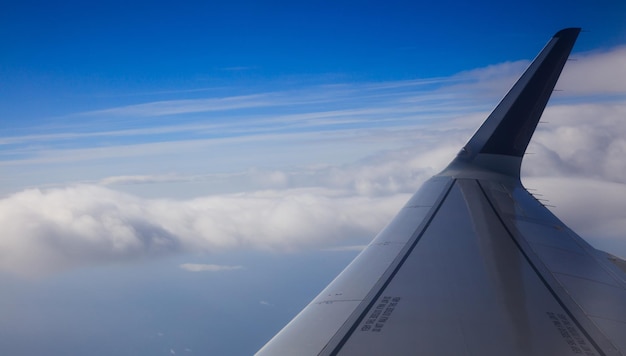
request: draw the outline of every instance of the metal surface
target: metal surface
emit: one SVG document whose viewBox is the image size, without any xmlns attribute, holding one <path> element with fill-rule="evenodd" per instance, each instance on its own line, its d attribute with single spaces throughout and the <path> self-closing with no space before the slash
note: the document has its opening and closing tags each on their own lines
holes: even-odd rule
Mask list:
<svg viewBox="0 0 626 356">
<path fill-rule="evenodd" d="M 626 262 L 592 247 L 568 228 L 524 189 L 519 178 L 520 163 L 524 152 L 580 29 L 564 29 L 555 35 L 460 153 L 443 172 L 426 182 L 394 219 L 353 262 L 288 325 L 259 351 L 258 355 L 619 355 L 626 353 Z"/>
<path fill-rule="evenodd" d="M 338 352 L 342 355 L 384 354 L 403 355 L 459 355 L 463 354 L 496 355 L 550 355 L 573 354 L 580 349 L 590 355 L 600 354 L 583 331 L 573 323 L 570 316 L 529 262 L 501 222 L 476 181 L 463 179 L 457 181 L 438 213 L 399 272 L 377 300 L 375 305 Z M 572 347 L 554 323 L 554 318 L 563 322 L 567 320 L 578 337 Z M 385 302 L 385 298 L 396 303 Z"/>
<path fill-rule="evenodd" d="M 259 351 L 258 355 L 317 355 L 324 349 L 329 350 L 341 342 L 341 338 L 352 326 L 375 297 L 376 293 L 387 280 L 416 239 L 421 227 L 429 221 L 443 196 L 452 184 L 452 180 L 444 177 L 437 177 L 430 180 L 414 195 L 400 212 L 374 239 L 347 268 L 277 335 Z"/>
</svg>

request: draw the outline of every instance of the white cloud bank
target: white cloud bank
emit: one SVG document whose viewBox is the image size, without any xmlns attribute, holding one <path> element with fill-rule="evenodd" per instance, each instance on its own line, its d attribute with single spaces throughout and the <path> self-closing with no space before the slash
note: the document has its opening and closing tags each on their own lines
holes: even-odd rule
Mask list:
<svg viewBox="0 0 626 356">
<path fill-rule="evenodd" d="M 626 46 L 620 46 L 609 50 L 601 51 L 595 51 L 572 55 L 572 60 L 569 61 L 564 69 L 558 87 L 562 89 L 566 89 L 569 94 L 588 95 L 606 95 L 615 94 L 624 95 L 626 92 Z"/>
<path fill-rule="evenodd" d="M 3 234 L 0 244 L 0 270 L 21 274 L 36 274 L 85 265 L 130 260 L 145 256 L 152 257 L 185 251 L 201 251 L 209 253 L 234 248 L 247 248 L 286 251 L 313 246 L 324 246 L 351 239 L 368 239 L 390 219 L 397 209 L 408 197 L 404 194 L 373 198 L 364 196 L 344 195 L 338 191 L 323 189 L 293 189 L 206 197 L 184 201 L 143 199 L 101 187 L 84 185 L 60 189 L 43 190 L 30 189 L 0 200 L 0 224 Z M 191 270 L 204 267 L 186 265 L 186 269 Z"/>
</svg>

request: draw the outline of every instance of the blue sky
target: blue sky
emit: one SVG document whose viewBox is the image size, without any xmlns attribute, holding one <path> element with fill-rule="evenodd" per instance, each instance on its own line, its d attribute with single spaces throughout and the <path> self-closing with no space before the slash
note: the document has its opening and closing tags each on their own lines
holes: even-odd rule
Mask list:
<svg viewBox="0 0 626 356">
<path fill-rule="evenodd" d="M 111 1 L 98 4 L 77 1 L 57 3 L 22 2 L 0 5 L 0 196 L 0 315 L 0 352 L 15 355 L 194 355 L 244 355 L 253 353 L 315 296 L 385 224 L 423 181 L 446 165 L 554 32 L 565 27 L 584 27 L 573 53 L 529 150 L 524 166 L 524 183 L 545 195 L 556 214 L 595 246 L 626 257 L 626 242 L 619 232 L 626 230 L 626 123 L 626 5 L 623 1 L 403 2 L 329 2 L 232 1 L 227 3 L 188 1 L 183 3 Z"/>
</svg>

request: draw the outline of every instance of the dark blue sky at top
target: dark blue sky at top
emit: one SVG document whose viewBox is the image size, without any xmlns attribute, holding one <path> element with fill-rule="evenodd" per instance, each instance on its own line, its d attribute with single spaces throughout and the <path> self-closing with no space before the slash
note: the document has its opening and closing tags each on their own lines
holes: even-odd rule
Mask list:
<svg viewBox="0 0 626 356">
<path fill-rule="evenodd" d="M 119 98 L 124 95 L 211 87 L 236 86 L 243 91 L 261 87 L 294 85 L 305 82 L 377 81 L 435 77 L 506 60 L 525 58 L 542 46 L 548 36 L 563 27 L 580 26 L 591 31 L 577 46 L 578 51 L 623 43 L 626 36 L 625 3 L 620 1 L 594 3 L 586 1 L 552 2 L 535 1 L 491 2 L 338 1 L 298 2 L 266 1 L 187 1 L 175 3 L 161 1 L 51 2 L 27 2 L 0 4 L 0 75 L 4 84 L 0 90 L 0 113 L 28 117 L 46 109 L 48 114 L 98 108 L 137 100 Z"/>
</svg>

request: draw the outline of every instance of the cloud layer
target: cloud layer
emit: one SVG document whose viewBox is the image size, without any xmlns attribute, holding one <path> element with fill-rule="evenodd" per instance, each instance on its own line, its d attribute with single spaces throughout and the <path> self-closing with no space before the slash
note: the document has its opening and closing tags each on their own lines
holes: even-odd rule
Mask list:
<svg viewBox="0 0 626 356">
<path fill-rule="evenodd" d="M 359 196 L 342 196 L 340 192 L 322 189 L 297 189 L 205 197 L 184 201 L 143 199 L 98 186 L 80 186 L 42 191 L 34 189 L 21 192 L 0 201 L 0 224 L 3 230 L 3 237 L 0 241 L 0 270 L 21 274 L 36 274 L 86 265 L 132 260 L 143 257 L 153 257 L 185 251 L 212 253 L 234 248 L 247 248 L 286 251 L 314 246 L 330 246 L 353 239 L 366 241 L 391 218 L 395 211 L 409 196 L 403 195 L 374 198 Z M 191 270 L 197 267 L 189 265 L 183 268 Z"/>
<path fill-rule="evenodd" d="M 333 152 L 356 151 L 339 162 L 322 165 L 290 164 L 288 168 L 257 168 L 231 173 L 208 173 L 118 174 L 97 177 L 88 184 L 71 184 L 61 188 L 20 190 L 0 200 L 0 271 L 32 275 L 89 265 L 156 257 L 188 251 L 210 253 L 241 248 L 283 251 L 311 248 L 336 250 L 366 243 L 383 227 L 424 180 L 444 167 L 485 117 L 488 110 L 478 98 L 500 96 L 527 62 L 506 63 L 431 81 L 399 82 L 328 88 L 337 98 L 309 92 L 288 101 L 289 105 L 306 102 L 302 112 L 255 116 L 232 127 L 223 121 L 212 130 L 225 130 L 234 136 L 122 145 L 48 149 L 45 140 L 61 141 L 81 134 L 40 135 L 5 138 L 0 144 L 9 145 L 25 144 L 3 163 L 7 166 L 47 162 L 137 157 L 157 157 L 174 152 L 184 152 L 168 158 L 173 166 L 187 150 L 206 155 L 206 146 L 228 141 L 238 145 L 250 141 L 267 146 L 279 139 L 286 140 L 256 157 L 297 162 L 310 151 L 333 160 Z M 584 54 L 569 65 L 558 87 L 566 91 L 556 93 L 530 146 L 523 168 L 526 185 L 548 196 L 560 217 L 599 247 L 617 249 L 610 252 L 626 257 L 626 247 L 621 232 L 626 230 L 626 91 L 625 82 L 609 78 L 626 77 L 626 49 L 618 48 L 611 51 Z M 237 97 L 227 100 L 183 100 L 143 104 L 83 114 L 89 116 L 133 116 L 144 117 L 269 107 L 276 109 L 287 102 L 284 93 Z M 197 182 L 237 182 L 245 193 L 208 195 L 189 199 L 148 199 L 115 190 L 126 185 L 142 186 Z M 81 139 L 97 136 L 116 137 L 187 131 L 212 132 L 209 128 L 188 123 L 184 126 L 92 133 Z M 214 271 L 241 267 L 185 264 L 180 267 L 189 271 Z M 368 102 L 367 108 L 335 107 L 342 100 L 357 106 L 359 101 Z M 323 104 L 330 108 L 322 112 L 311 108 Z M 239 151 L 226 151 L 232 162 Z M 37 154 L 27 145 L 39 142 Z M 424 121 L 428 115 L 442 120 Z M 308 139 L 310 146 L 297 146 Z M 136 159 L 128 164 L 143 164 Z M 241 154 L 252 155 L 247 148 Z M 370 147 L 366 154 L 361 147 Z"/>
</svg>

